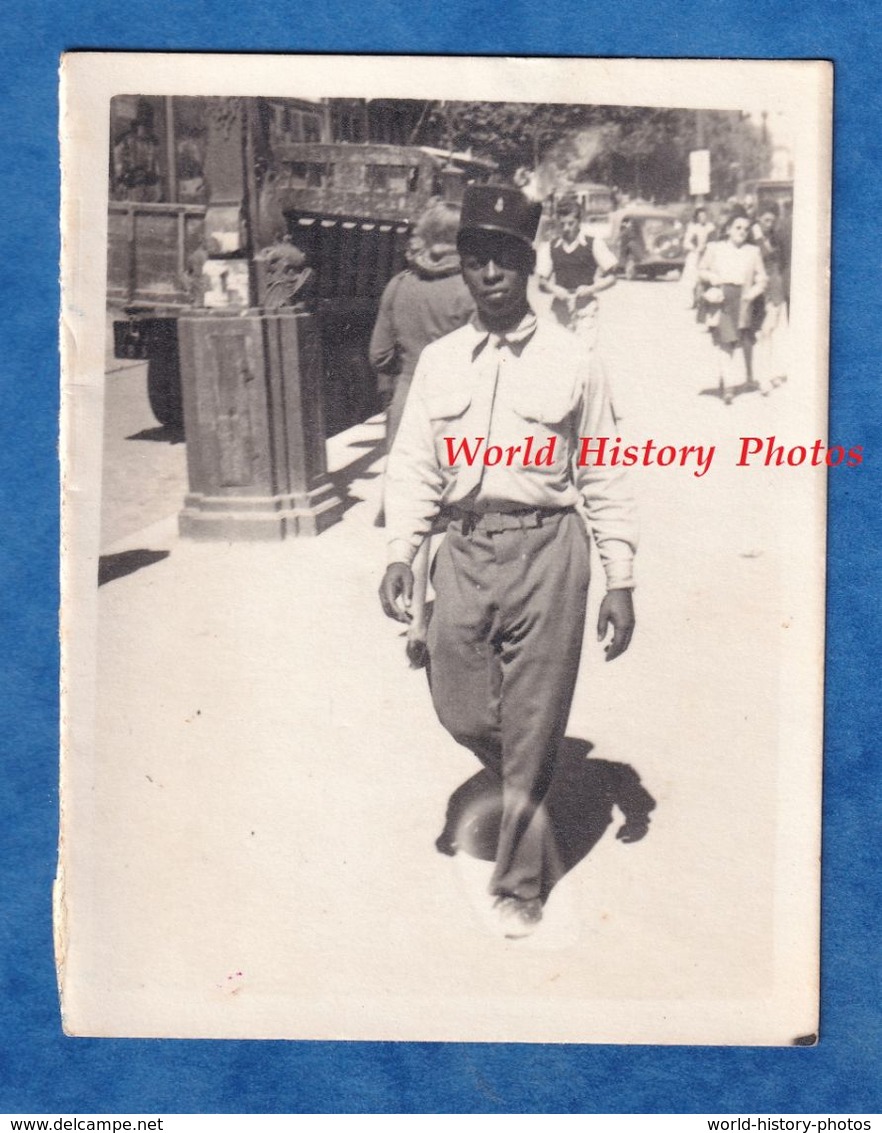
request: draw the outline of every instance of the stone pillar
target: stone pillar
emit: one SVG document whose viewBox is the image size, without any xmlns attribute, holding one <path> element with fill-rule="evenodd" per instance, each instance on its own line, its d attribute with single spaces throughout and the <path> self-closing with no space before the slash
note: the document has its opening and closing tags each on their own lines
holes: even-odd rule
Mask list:
<svg viewBox="0 0 882 1133">
<path fill-rule="evenodd" d="M 243 313 L 197 312 L 179 319 L 179 339 L 190 490 L 179 518 L 180 534 L 196 539 L 254 540 L 318 534 L 342 516 L 342 505 L 327 474 L 321 402 L 322 365 L 319 338 L 314 316 L 307 312 L 250 310 Z"/>
<path fill-rule="evenodd" d="M 209 186 L 201 292 L 203 306 L 178 317 L 178 339 L 190 489 L 178 521 L 181 535 L 196 539 L 253 540 L 317 534 L 341 517 L 342 505 L 327 474 L 322 398 L 322 356 L 315 316 L 309 311 L 286 307 L 267 309 L 260 287 L 254 235 L 258 228 L 254 159 L 255 107 L 247 99 L 210 99 L 205 173 Z"/>
</svg>

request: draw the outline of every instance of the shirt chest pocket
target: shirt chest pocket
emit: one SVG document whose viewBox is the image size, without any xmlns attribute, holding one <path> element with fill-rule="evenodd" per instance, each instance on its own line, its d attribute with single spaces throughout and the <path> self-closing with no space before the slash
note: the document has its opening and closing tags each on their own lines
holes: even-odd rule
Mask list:
<svg viewBox="0 0 882 1133">
<path fill-rule="evenodd" d="M 427 398 L 427 408 L 435 441 L 436 455 L 440 465 L 450 475 L 450 470 L 460 468 L 464 459 L 463 446 L 468 446 L 469 442 L 463 435 L 467 428 L 465 418 L 472 401 L 471 393 L 467 390 L 454 388 L 441 391 Z"/>
<path fill-rule="evenodd" d="M 574 409 L 571 393 L 568 389 L 529 389 L 517 392 L 512 399 L 512 407 L 515 413 L 527 422 L 560 432 L 565 431 L 565 423 Z"/>
<path fill-rule="evenodd" d="M 436 432 L 443 428 L 445 422 L 454 422 L 462 418 L 471 405 L 471 393 L 465 389 L 442 391 L 427 398 L 427 405 L 429 417 Z"/>
</svg>

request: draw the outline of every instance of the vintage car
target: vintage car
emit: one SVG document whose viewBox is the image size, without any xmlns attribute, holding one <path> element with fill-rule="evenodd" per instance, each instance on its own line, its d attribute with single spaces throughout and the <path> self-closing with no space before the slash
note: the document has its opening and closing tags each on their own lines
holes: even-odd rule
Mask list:
<svg viewBox="0 0 882 1133">
<path fill-rule="evenodd" d="M 684 265 L 686 256 L 683 244 L 684 226 L 680 217 L 673 212 L 654 206 L 632 204 L 611 214 L 608 242 L 619 261 L 619 271 L 628 279 L 644 278 L 655 279 L 676 271 L 678 277 Z"/>
</svg>

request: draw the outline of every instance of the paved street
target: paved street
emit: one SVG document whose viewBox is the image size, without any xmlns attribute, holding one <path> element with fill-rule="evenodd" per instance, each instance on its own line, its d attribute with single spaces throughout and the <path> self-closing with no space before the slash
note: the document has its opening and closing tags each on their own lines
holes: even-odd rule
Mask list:
<svg viewBox="0 0 882 1133">
<path fill-rule="evenodd" d="M 553 892 L 542 929 L 528 941 L 500 941 L 483 920 L 489 862 L 435 851 L 449 797 L 479 769 L 437 725 L 423 674 L 406 668 L 400 629 L 382 617 L 375 594 L 383 566 L 383 533 L 372 526 L 378 500 L 382 423 L 374 420 L 328 442 L 329 464 L 358 502 L 320 538 L 277 544 L 194 544 L 177 538 L 176 518 L 186 486 L 185 447 L 162 438 L 145 400 L 143 366 L 129 366 L 106 377 L 102 554 L 137 553 L 147 566 L 107 582 L 99 591 L 97 703 L 91 749 L 77 755 L 67 806 L 78 831 L 68 879 L 70 992 L 66 1005 L 71 1025 L 102 1012 L 105 1033 L 445 1039 L 629 1039 L 642 1021 L 667 1041 L 714 1041 L 695 1003 L 706 1000 L 718 1035 L 751 1036 L 746 1005 L 782 976 L 772 920 L 774 881 L 789 851 L 778 838 L 783 766 L 778 753 L 789 652 L 802 629 L 785 617 L 792 594 L 784 519 L 817 525 L 818 517 L 793 490 L 795 472 L 734 468 L 740 435 L 808 437 L 796 378 L 766 399 L 747 391 L 727 408 L 713 392 L 711 350 L 674 282 L 621 282 L 602 298 L 602 344 L 625 442 L 719 446 L 713 467 L 701 479 L 678 467 L 634 469 L 643 527 L 637 592 L 638 632 L 629 654 L 608 667 L 590 629 L 600 596 L 593 588 L 583 662 L 568 735 L 583 742 L 564 796 L 577 862 Z M 656 803 L 646 838 L 628 845 L 614 837 L 641 785 Z"/>
<path fill-rule="evenodd" d="M 153 418 L 147 397 L 147 362 L 115 361 L 107 371 L 105 389 L 105 425 L 103 441 L 103 464 L 101 546 L 105 548 L 178 510 L 187 487 L 186 450 L 181 438 L 171 435 Z"/>
</svg>

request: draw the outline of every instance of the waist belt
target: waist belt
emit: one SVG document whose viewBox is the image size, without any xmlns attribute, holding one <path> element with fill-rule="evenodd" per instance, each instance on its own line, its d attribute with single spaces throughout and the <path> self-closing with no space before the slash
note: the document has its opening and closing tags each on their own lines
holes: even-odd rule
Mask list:
<svg viewBox="0 0 882 1133">
<path fill-rule="evenodd" d="M 464 536 L 475 530 L 487 534 L 494 534 L 509 530 L 538 528 L 548 524 L 558 522 L 573 511 L 572 507 L 554 508 L 527 508 L 502 511 L 471 512 L 453 507 L 446 510 L 442 513 L 444 517 L 452 521 L 460 521 Z"/>
<path fill-rule="evenodd" d="M 561 285 L 566 292 L 571 295 L 576 293 L 583 284 L 578 284 L 573 287 L 566 287 L 565 285 Z M 586 303 L 598 301 L 596 294 L 582 297 Z"/>
</svg>

